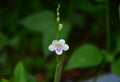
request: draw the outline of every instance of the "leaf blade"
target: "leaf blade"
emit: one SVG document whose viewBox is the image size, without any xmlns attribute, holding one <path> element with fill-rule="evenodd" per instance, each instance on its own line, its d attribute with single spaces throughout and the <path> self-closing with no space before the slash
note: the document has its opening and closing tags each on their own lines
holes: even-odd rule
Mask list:
<svg viewBox="0 0 120 82">
<path fill-rule="evenodd" d="M 83 45 L 83 46 L 78 48 L 73 54 L 70 60 L 69 61 L 68 65 L 67 65 L 66 69 L 70 69 L 81 68 L 89 67 L 93 66 L 98 65 L 101 63 L 102 59 L 102 55 L 99 49 L 96 47 L 90 44 L 85 44 L 87 45 Z"/>
<path fill-rule="evenodd" d="M 13 78 L 14 82 L 27 82 L 27 78 L 25 70 L 22 62 L 18 62 L 16 66 L 15 65 L 14 74 L 14 80 Z"/>
</svg>

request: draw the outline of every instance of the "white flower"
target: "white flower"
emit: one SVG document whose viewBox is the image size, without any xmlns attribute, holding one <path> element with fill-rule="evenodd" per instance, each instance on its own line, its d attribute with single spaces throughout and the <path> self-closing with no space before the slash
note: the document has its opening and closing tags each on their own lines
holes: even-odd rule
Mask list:
<svg viewBox="0 0 120 82">
<path fill-rule="evenodd" d="M 51 51 L 55 51 L 57 53 L 55 54 L 61 55 L 64 49 L 64 51 L 66 51 L 70 48 L 69 47 L 66 43 L 65 45 L 65 40 L 63 39 L 59 39 L 61 40 L 53 40 L 51 45 L 50 43 L 50 46 L 47 48 Z"/>
</svg>

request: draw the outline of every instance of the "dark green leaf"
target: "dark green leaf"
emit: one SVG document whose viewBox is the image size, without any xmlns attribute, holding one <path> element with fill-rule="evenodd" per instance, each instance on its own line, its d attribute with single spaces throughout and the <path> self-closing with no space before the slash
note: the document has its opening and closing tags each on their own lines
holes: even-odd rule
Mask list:
<svg viewBox="0 0 120 82">
<path fill-rule="evenodd" d="M 31 15 L 27 17 L 22 20 L 21 19 L 21 24 L 27 28 L 31 30 L 39 33 L 42 32 L 47 31 L 45 32 L 50 31 L 47 29 L 55 28 L 55 26 L 56 26 L 54 13 L 50 11 L 45 11 L 41 12 Z"/>
<path fill-rule="evenodd" d="M 14 82 L 27 82 L 27 78 L 25 70 L 22 62 L 20 62 L 15 66 L 14 73 L 14 77 L 13 78 Z"/>
<path fill-rule="evenodd" d="M 93 45 L 89 44 L 85 44 L 87 45 L 84 45 L 77 49 L 72 55 L 72 56 L 69 61 L 67 66 L 67 70 L 68 69 L 83 68 L 93 66 L 99 65 L 101 63 L 102 59 L 102 54 L 98 48 Z"/>
</svg>

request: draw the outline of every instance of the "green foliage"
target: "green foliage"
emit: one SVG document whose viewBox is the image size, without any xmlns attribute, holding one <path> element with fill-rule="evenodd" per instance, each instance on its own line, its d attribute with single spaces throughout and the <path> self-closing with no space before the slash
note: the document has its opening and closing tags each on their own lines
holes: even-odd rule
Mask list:
<svg viewBox="0 0 120 82">
<path fill-rule="evenodd" d="M 102 51 L 105 58 L 105 61 L 111 63 L 114 61 L 114 54 L 108 53 L 108 52 L 104 50 Z"/>
<path fill-rule="evenodd" d="M 24 66 L 22 62 L 18 62 L 16 66 L 15 66 L 13 79 L 14 81 L 15 82 L 27 82 L 27 78 L 25 68 L 24 70 Z"/>
<path fill-rule="evenodd" d="M 54 14 L 50 11 L 44 11 L 36 14 L 34 14 L 25 18 L 21 21 L 21 24 L 24 25 L 24 26 L 32 31 L 39 32 L 37 33 L 42 33 L 43 35 L 43 49 L 46 57 L 48 55 L 49 53 L 49 52 L 47 48 L 48 46 L 49 43 L 50 45 L 51 40 L 54 39 L 55 36 L 52 35 L 55 35 L 56 30 L 55 29 L 56 27 L 55 18 Z"/>
<path fill-rule="evenodd" d="M 59 33 L 59 39 L 64 38 L 62 39 L 67 39 L 71 30 L 71 26 L 68 22 L 64 21 L 61 23 L 63 24 L 63 28 Z"/>
<path fill-rule="evenodd" d="M 95 5 L 90 2 L 90 0 L 76 0 L 77 7 L 84 11 L 90 12 L 91 13 L 95 13 L 101 11 L 105 8 L 104 4 Z"/>
<path fill-rule="evenodd" d="M 98 24 L 94 24 L 91 26 L 91 30 L 92 34 L 97 35 L 101 32 L 100 31 L 97 25 Z"/>
<path fill-rule="evenodd" d="M 94 0 L 97 2 L 104 2 L 104 0 Z"/>
<path fill-rule="evenodd" d="M 37 82 L 37 80 L 34 76 L 30 75 L 28 75 L 28 82 Z"/>
<path fill-rule="evenodd" d="M 32 57 L 26 57 L 23 61 L 24 64 L 26 69 L 29 70 L 33 67 L 42 68 L 44 68 L 46 63 L 44 58 L 39 56 L 35 57 L 34 58 Z"/>
<path fill-rule="evenodd" d="M 9 82 L 9 81 L 5 79 L 1 79 L 0 82 Z"/>
<path fill-rule="evenodd" d="M 56 25 L 54 13 L 50 11 L 42 11 L 44 12 L 39 12 L 35 14 L 28 16 L 21 20 L 21 24 L 30 30 L 33 31 L 40 33 L 43 32 L 43 33 L 48 31 L 49 29 L 54 28 L 55 28 L 55 23 Z"/>
<path fill-rule="evenodd" d="M 0 65 L 2 65 L 6 63 L 8 55 L 5 53 L 1 55 L 0 56 Z"/>
<path fill-rule="evenodd" d="M 119 34 L 116 39 L 116 41 L 117 51 L 120 52 L 120 34 Z"/>
<path fill-rule="evenodd" d="M 0 50 L 5 47 L 6 43 L 6 38 L 1 32 L 0 34 Z"/>
<path fill-rule="evenodd" d="M 101 63 L 102 59 L 102 54 L 99 49 L 95 46 L 90 44 L 87 44 L 82 46 L 76 50 L 75 51 L 72 55 L 72 57 L 70 59 L 66 68 L 68 69 L 83 68 L 93 66 L 99 65 Z"/>
<path fill-rule="evenodd" d="M 46 58 L 50 52 L 49 53 L 48 47 L 52 41 L 52 40 L 56 38 L 56 34 L 55 36 L 57 30 L 56 27 L 57 29 L 56 25 L 55 18 L 54 14 L 50 11 L 45 11 L 38 13 L 27 17 L 22 20 L 21 23 L 23 25 L 30 30 L 33 31 L 40 33 L 42 33 L 43 37 L 43 48 L 45 56 Z M 64 29 L 60 32 L 59 36 L 60 34 L 59 38 L 67 38 L 68 34 L 70 30 L 70 26 L 67 22 L 63 22 L 64 27 L 63 27 Z"/>
<path fill-rule="evenodd" d="M 112 72 L 120 76 L 120 58 L 116 60 L 112 63 L 111 68 Z"/>
</svg>

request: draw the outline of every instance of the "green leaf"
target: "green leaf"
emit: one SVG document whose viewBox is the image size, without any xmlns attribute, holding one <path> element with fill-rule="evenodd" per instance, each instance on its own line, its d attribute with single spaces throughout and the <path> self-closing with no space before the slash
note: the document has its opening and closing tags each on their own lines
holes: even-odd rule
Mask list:
<svg viewBox="0 0 120 82">
<path fill-rule="evenodd" d="M 0 82 L 9 82 L 9 81 L 3 78 L 3 80 L 2 78 Z"/>
<path fill-rule="evenodd" d="M 14 82 L 27 82 L 27 78 L 25 70 L 22 62 L 17 62 L 19 63 L 15 66 L 14 73 L 14 79 L 13 77 Z"/>
<path fill-rule="evenodd" d="M 87 45 L 84 45 L 79 48 L 73 53 L 71 58 L 70 59 L 66 68 L 67 69 L 84 68 L 87 67 L 95 66 L 100 64 L 102 60 L 102 54 L 99 49 L 95 46 L 90 44 L 85 44 Z"/>
<path fill-rule="evenodd" d="M 111 71 L 116 74 L 120 76 L 120 57 L 119 59 L 113 62 L 111 66 Z"/>
<path fill-rule="evenodd" d="M 45 32 L 50 31 L 47 29 L 55 28 L 55 26 L 56 26 L 54 13 L 50 11 L 42 11 L 44 12 L 39 12 L 35 14 L 25 17 L 27 18 L 22 19 L 20 23 L 24 26 L 30 30 L 40 33 L 43 32 L 47 31 Z"/>
</svg>

